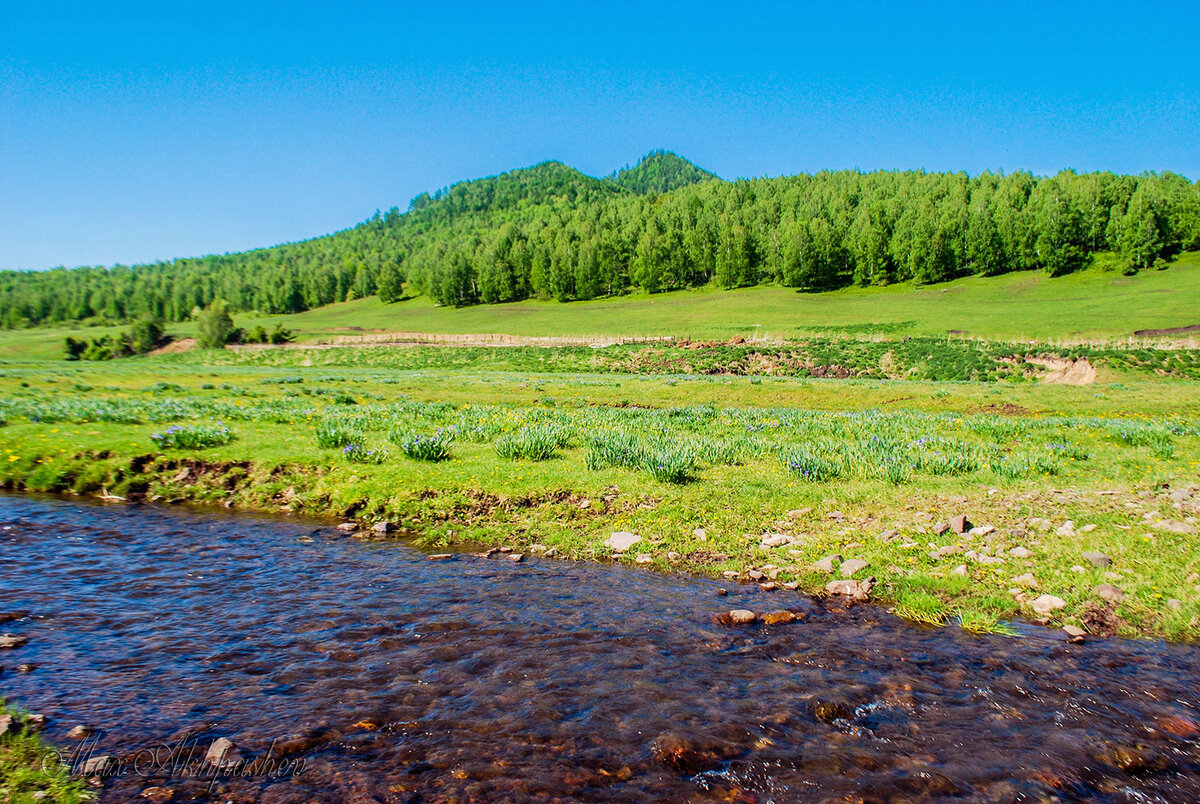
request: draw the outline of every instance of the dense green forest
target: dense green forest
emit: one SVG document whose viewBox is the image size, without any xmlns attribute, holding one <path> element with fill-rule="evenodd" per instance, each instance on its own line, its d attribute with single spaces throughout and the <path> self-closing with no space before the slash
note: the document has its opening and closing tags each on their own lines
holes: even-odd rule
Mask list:
<svg viewBox="0 0 1200 804">
<path fill-rule="evenodd" d="M 639 289 L 655 292 L 714 283 L 727 288 L 770 282 L 810 290 L 911 281 L 928 284 L 967 275 L 1039 269 L 1058 276 L 1085 267 L 1094 253 L 1112 250 L 1129 273 L 1162 264 L 1180 251 L 1200 249 L 1200 185 L 1172 173 L 1133 176 L 1065 171 L 1053 176 L 875 171 L 833 171 L 779 178 L 724 181 L 670 152 L 659 151 L 601 180 L 554 161 L 417 196 L 404 214 L 396 207 L 355 227 L 311 240 L 245 252 L 140 265 L 0 273 L 0 325 L 9 328 L 71 321 L 184 320 L 214 300 L 224 299 L 232 310 L 289 313 L 374 294 L 389 303 L 412 293 L 426 293 L 442 304 L 459 306 L 540 297 L 568 301 Z"/>
</svg>

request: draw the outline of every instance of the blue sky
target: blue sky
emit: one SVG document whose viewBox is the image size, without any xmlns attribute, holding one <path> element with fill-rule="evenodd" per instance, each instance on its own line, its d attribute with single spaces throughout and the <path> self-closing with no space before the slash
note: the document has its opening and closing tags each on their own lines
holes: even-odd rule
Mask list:
<svg viewBox="0 0 1200 804">
<path fill-rule="evenodd" d="M 429 189 L 553 158 L 601 176 L 658 147 L 672 149 L 726 178 L 781 175 L 829 168 L 963 170 L 1170 170 L 1200 179 L 1200 64 L 1191 41 L 1200 19 L 1197 4 L 1037 3 L 426 3 L 294 3 L 23 4 L 0 19 L 0 269 L 123 263 L 237 250 L 314 236 L 347 227 Z"/>
</svg>

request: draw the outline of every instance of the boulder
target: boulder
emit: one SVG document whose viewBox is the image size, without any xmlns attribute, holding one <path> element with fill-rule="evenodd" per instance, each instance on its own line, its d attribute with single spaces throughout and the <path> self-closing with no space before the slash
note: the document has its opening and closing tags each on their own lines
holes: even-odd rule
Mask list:
<svg viewBox="0 0 1200 804">
<path fill-rule="evenodd" d="M 514 563 L 520 563 L 524 561 L 525 555 L 521 553 L 510 553 L 507 558 Z"/>
<path fill-rule="evenodd" d="M 450 560 L 454 558 L 454 554 L 431 554 L 427 556 L 427 560 L 434 561 L 445 561 Z"/>
<path fill-rule="evenodd" d="M 754 623 L 758 616 L 752 611 L 741 609 L 729 611 L 727 615 L 731 624 L 736 625 L 748 625 Z"/>
<path fill-rule="evenodd" d="M 0 737 L 19 731 L 19 726 L 11 715 L 7 714 L 0 714 Z"/>
<path fill-rule="evenodd" d="M 843 562 L 840 566 L 840 573 L 845 578 L 849 578 L 861 571 L 869 567 L 869 563 L 861 559 L 850 559 Z"/>
<path fill-rule="evenodd" d="M 605 546 L 618 553 L 623 552 L 643 540 L 641 537 L 631 532 L 623 531 L 613 532 L 604 543 Z"/>
<path fill-rule="evenodd" d="M 1040 596 L 1033 601 L 1031 605 L 1035 612 L 1042 616 L 1046 616 L 1055 611 L 1066 607 L 1066 601 L 1053 595 L 1046 594 Z"/>
<path fill-rule="evenodd" d="M 705 528 L 697 528 L 693 530 L 693 537 L 699 541 L 707 541 L 707 534 Z"/>
<path fill-rule="evenodd" d="M 339 531 L 350 533 L 358 530 L 358 523 L 346 521 L 341 523 L 336 526 Z"/>
</svg>

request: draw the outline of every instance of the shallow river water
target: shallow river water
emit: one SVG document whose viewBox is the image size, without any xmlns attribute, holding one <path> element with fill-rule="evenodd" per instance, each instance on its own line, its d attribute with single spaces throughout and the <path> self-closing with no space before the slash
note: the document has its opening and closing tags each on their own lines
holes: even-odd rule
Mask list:
<svg viewBox="0 0 1200 804">
<path fill-rule="evenodd" d="M 79 503 L 0 495 L 0 620 L 0 630 L 29 637 L 20 649 L 0 651 L 0 695 L 48 718 L 48 737 L 76 750 L 74 759 L 108 754 L 121 763 L 104 786 L 101 801 L 134 801 L 146 787 L 170 787 L 176 800 L 295 802 L 328 801 L 1149 802 L 1200 802 L 1200 650 L 1151 642 L 1096 641 L 1072 646 L 1052 630 L 1025 629 L 1023 638 L 973 637 L 957 630 L 913 628 L 871 605 L 833 612 L 796 594 L 734 588 L 718 597 L 719 583 L 603 565 L 531 560 L 521 563 L 463 555 L 439 562 L 404 544 L 359 541 L 313 521 Z M 713 617 L 732 608 L 796 610 L 804 620 L 779 626 L 721 627 Z M 255 766 L 213 779 L 202 756 L 216 738 L 229 737 Z M 65 736 L 78 723 L 101 730 L 82 744 Z"/>
</svg>

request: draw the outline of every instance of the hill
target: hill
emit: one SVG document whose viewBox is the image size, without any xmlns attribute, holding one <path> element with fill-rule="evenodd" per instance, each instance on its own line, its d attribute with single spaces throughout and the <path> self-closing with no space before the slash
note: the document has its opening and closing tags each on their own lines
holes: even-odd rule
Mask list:
<svg viewBox="0 0 1200 804">
<path fill-rule="evenodd" d="M 310 240 L 244 252 L 143 265 L 0 273 L 0 326 L 13 329 L 37 325 L 115 323 L 146 317 L 181 322 L 216 299 L 225 299 L 234 310 L 287 315 L 372 296 L 387 304 L 420 294 L 441 305 L 458 307 L 529 300 L 577 301 L 616 296 L 633 289 L 653 293 L 714 285 L 723 288 L 778 285 L 812 291 L 911 283 L 919 285 L 1034 270 L 1057 276 L 1084 270 L 1106 251 L 1108 263 L 1126 273 L 1162 266 L 1182 252 L 1200 249 L 1200 186 L 1174 174 L 1129 176 L 1064 172 L 1052 177 L 847 171 L 726 182 L 669 152 L 654 152 L 635 165 L 600 180 L 553 161 L 419 195 L 404 213 L 395 207 L 350 229 Z"/>
</svg>

